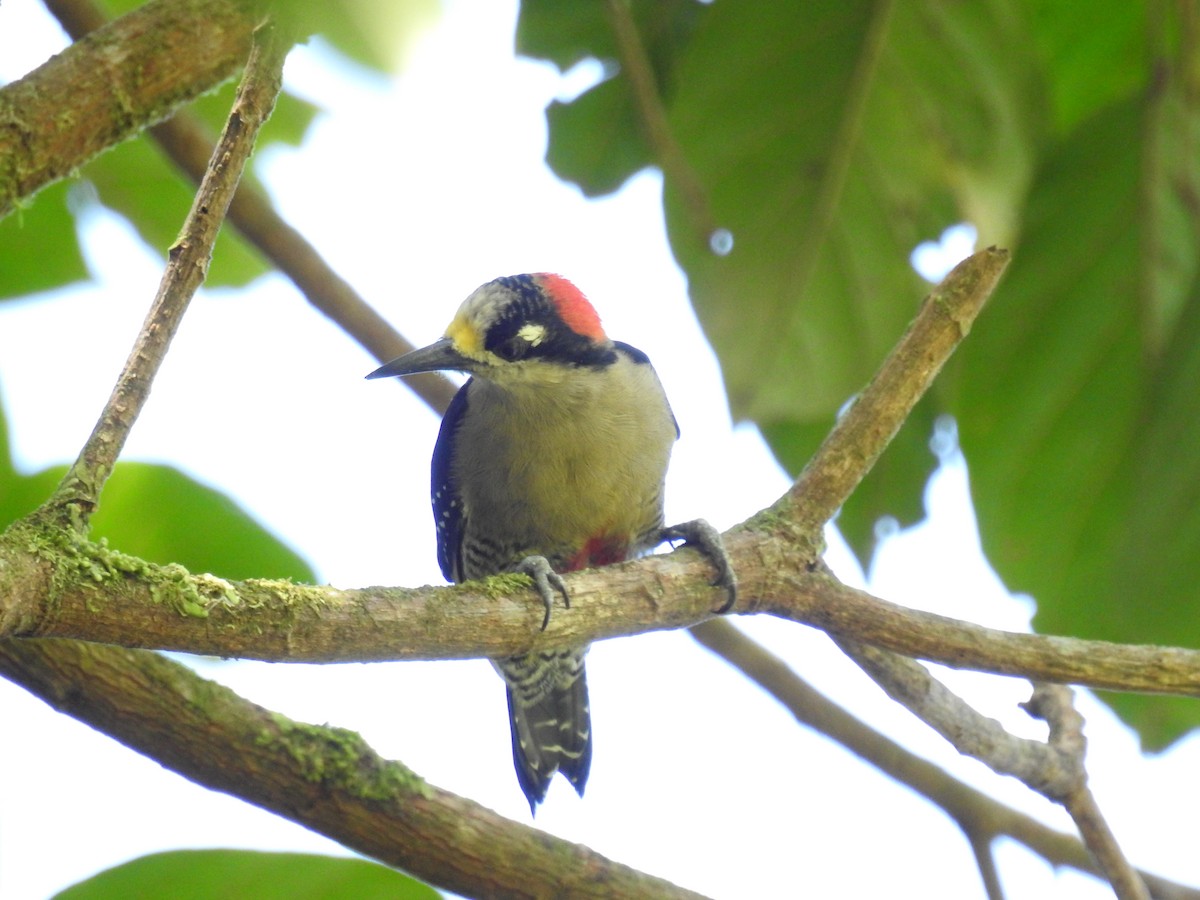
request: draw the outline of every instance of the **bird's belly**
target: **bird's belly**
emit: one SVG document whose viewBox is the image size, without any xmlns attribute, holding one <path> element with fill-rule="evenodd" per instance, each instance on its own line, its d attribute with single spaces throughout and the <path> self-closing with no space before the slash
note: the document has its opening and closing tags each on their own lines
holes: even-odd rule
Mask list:
<svg viewBox="0 0 1200 900">
<path fill-rule="evenodd" d="M 476 522 L 496 523 L 502 533 L 486 537 L 512 547 L 517 560 L 531 554 L 546 556 L 557 569 L 568 570 L 620 561 L 642 550 L 649 534 L 661 526 L 662 473 L 667 465 L 663 458 L 660 473 L 647 478 L 643 469 L 652 459 L 558 453 L 554 458 L 538 453 L 535 464 L 517 468 L 485 465 L 466 492 L 469 531 Z"/>
</svg>

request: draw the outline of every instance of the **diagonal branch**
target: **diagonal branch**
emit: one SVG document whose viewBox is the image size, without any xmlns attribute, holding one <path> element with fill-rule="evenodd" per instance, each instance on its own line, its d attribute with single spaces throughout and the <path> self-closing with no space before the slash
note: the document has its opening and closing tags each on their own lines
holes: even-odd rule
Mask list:
<svg viewBox="0 0 1200 900">
<path fill-rule="evenodd" d="M 280 216 L 265 193 L 251 182 L 241 182 L 227 213 L 228 221 L 294 283 L 311 305 L 326 315 L 382 363 L 414 348 L 340 276 L 304 237 Z M 204 124 L 187 110 L 180 110 L 172 118 L 148 129 L 151 136 L 178 167 L 197 184 L 206 170 L 213 139 Z M 106 24 L 106 15 L 90 0 L 44 0 L 46 6 L 72 38 L 79 41 Z M 457 388 L 441 374 L 429 373 L 397 381 L 415 392 L 436 411 L 443 413 Z"/>
<path fill-rule="evenodd" d="M 782 704 L 801 723 L 834 740 L 899 783 L 903 784 L 942 808 L 963 830 L 976 854 L 990 896 L 999 896 L 990 849 L 992 842 L 1001 835 L 1014 839 L 1056 866 L 1065 866 L 1099 876 L 1104 874 L 1079 839 L 1050 828 L 954 778 L 938 766 L 914 754 L 853 716 L 807 683 L 785 663 L 726 621 L 712 620 L 690 630 L 697 641 L 739 670 Z M 1147 873 L 1140 873 L 1157 897 L 1200 899 L 1200 892 Z"/>
<path fill-rule="evenodd" d="M 1049 726 L 1048 746 L 1063 757 L 1068 778 L 1041 793 L 1062 805 L 1075 822 L 1085 843 L 1121 900 L 1149 900 L 1148 886 L 1127 860 L 1088 786 L 1085 766 L 1086 740 L 1083 734 L 1083 719 L 1074 706 L 1072 689 L 1061 685 L 1036 684 L 1031 700 L 1022 705 L 1030 715 L 1045 720 Z"/>
<path fill-rule="evenodd" d="M 587 898 L 695 898 L 699 895 L 615 863 L 590 850 L 505 818 L 466 799 L 429 785 L 401 764 L 381 759 L 353 731 L 301 724 L 256 705 L 179 664 L 155 654 L 71 641 L 0 641 L 0 673 L 52 705 L 205 787 L 229 793 L 304 825 L 366 855 L 401 868 L 426 881 L 469 896 L 528 898 L 563 896 Z"/>
<path fill-rule="evenodd" d="M 949 741 L 960 753 L 978 759 L 998 773 L 1015 776 L 1029 788 L 1064 806 L 1079 827 L 1081 836 L 1121 900 L 1149 900 L 1146 886 L 1120 850 L 1088 787 L 1083 761 L 1085 743 L 1082 733 L 1082 719 L 1072 706 L 1070 689 L 1060 685 L 1037 687 L 1026 710 L 1050 723 L 1050 737 L 1046 743 L 1015 737 L 995 721 L 980 714 L 929 674 L 923 666 L 907 657 L 842 639 L 837 644 L 893 698 Z"/>
<path fill-rule="evenodd" d="M 771 509 L 775 513 L 786 517 L 802 530 L 817 531 L 833 518 L 878 459 L 959 344 L 965 338 L 1009 263 L 1010 253 L 994 247 L 979 252 L 960 263 L 924 300 L 921 309 L 867 386 L 844 413 L 794 483 L 787 495 Z"/>
<path fill-rule="evenodd" d="M 100 493 L 149 394 L 152 383 L 188 305 L 207 274 L 215 240 L 259 130 L 272 111 L 282 83 L 282 67 L 289 48 L 272 24 L 263 24 L 256 32 L 246 70 L 223 134 L 216 148 L 176 243 L 170 248 L 169 259 L 151 308 L 110 397 L 90 437 L 45 509 L 83 532 Z"/>
<path fill-rule="evenodd" d="M 912 660 L 887 651 L 840 639 L 837 644 L 897 702 L 906 707 L 963 754 L 981 760 L 997 773 L 1014 776 L 1039 793 L 1053 793 L 1057 786 L 1070 782 L 1074 775 L 1071 763 L 1044 742 L 1012 736 L 998 721 L 983 716 L 931 675 L 925 667 Z"/>
</svg>

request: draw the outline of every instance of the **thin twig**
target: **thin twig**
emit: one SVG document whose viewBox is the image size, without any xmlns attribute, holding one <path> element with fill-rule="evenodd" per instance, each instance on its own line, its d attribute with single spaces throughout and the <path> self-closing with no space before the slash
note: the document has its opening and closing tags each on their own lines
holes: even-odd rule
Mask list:
<svg viewBox="0 0 1200 900">
<path fill-rule="evenodd" d="M 67 518 L 76 529 L 83 530 L 135 421 L 144 406 L 154 378 L 192 297 L 205 279 L 217 235 L 260 128 L 270 114 L 281 85 L 283 62 L 290 47 L 269 23 L 258 28 L 245 73 L 226 126 L 178 238 L 169 251 L 169 259 L 151 308 L 132 350 L 93 431 L 48 506 L 60 514 L 66 509 Z"/>
<path fill-rule="evenodd" d="M 839 646 L 893 698 L 945 738 L 960 752 L 982 761 L 997 773 L 1013 775 L 1033 790 L 1064 806 L 1076 822 L 1084 841 L 1121 900 L 1150 900 L 1145 884 L 1125 858 L 1087 786 L 1083 763 L 1082 719 L 1070 703 L 1070 688 L 1044 685 L 1035 692 L 1035 698 L 1026 708 L 1051 723 L 1051 737 L 1047 743 L 1018 738 L 1007 732 L 998 722 L 984 717 L 933 678 L 919 663 L 886 651 L 848 641 L 839 641 Z"/>
<path fill-rule="evenodd" d="M 1032 700 L 1022 705 L 1030 715 L 1046 721 L 1049 727 L 1048 745 L 1068 762 L 1067 769 L 1072 775 L 1069 783 L 1061 785 L 1052 793 L 1044 792 L 1051 799 L 1062 804 L 1075 822 L 1084 841 L 1121 900 L 1149 900 L 1150 894 L 1145 883 L 1126 858 L 1100 809 L 1089 786 L 1085 767 L 1086 739 L 1083 733 L 1084 720 L 1073 704 L 1073 692 L 1065 685 L 1035 684 Z"/>
<path fill-rule="evenodd" d="M 1047 793 L 1068 782 L 1073 775 L 1070 765 L 1054 749 L 1039 741 L 1018 738 L 1006 731 L 1000 723 L 981 714 L 933 677 L 921 664 L 903 656 L 843 639 L 836 641 L 839 647 L 893 698 L 946 739 L 961 753 L 982 761 L 995 772 L 1013 776 L 1040 793 Z"/>
<path fill-rule="evenodd" d="M 796 674 L 791 667 L 726 620 L 713 619 L 690 630 L 694 638 L 768 692 L 800 722 L 835 741 L 894 780 L 935 803 L 960 826 L 979 858 L 979 847 L 989 848 L 996 837 L 1006 836 L 1023 845 L 1053 865 L 1069 867 L 1102 878 L 1103 872 L 1078 838 L 1055 830 L 954 778 L 942 768 L 904 748 L 834 703 Z M 1182 900 L 1200 900 L 1200 891 L 1145 873 L 1141 874 L 1154 889 L 1154 896 Z M 989 887 L 989 896 L 1001 897 L 990 851 L 989 862 L 979 861 L 984 884 L 996 883 L 996 893 Z"/>
<path fill-rule="evenodd" d="M 967 833 L 968 840 L 980 874 L 988 900 L 1004 900 L 1004 893 L 996 865 L 993 847 L 993 840 L 977 832 Z"/>
<path fill-rule="evenodd" d="M 965 259 L 926 297 L 917 316 L 866 387 L 847 410 L 807 464 L 785 498 L 773 507 L 773 512 L 786 516 L 804 531 L 813 532 L 832 519 L 877 460 L 958 345 L 966 337 L 1009 262 L 1009 251 L 992 247 Z"/>
<path fill-rule="evenodd" d="M 312 306 L 319 310 L 382 363 L 413 349 L 412 345 L 354 290 L 301 234 L 279 215 L 268 196 L 251 182 L 240 183 L 227 212 L 228 221 L 297 287 Z M 148 130 L 151 136 L 178 167 L 196 183 L 203 177 L 214 141 L 206 126 L 194 115 L 184 110 Z M 73 39 L 78 40 L 105 24 L 108 17 L 90 0 L 44 0 L 47 7 Z M 395 381 L 419 395 L 435 412 L 444 413 L 457 387 L 443 375 L 431 373 Z"/>
</svg>

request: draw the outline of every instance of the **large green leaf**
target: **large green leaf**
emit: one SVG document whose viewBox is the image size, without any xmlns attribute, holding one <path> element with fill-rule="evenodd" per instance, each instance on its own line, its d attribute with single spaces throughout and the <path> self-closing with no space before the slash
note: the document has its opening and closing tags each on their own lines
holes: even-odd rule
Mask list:
<svg viewBox="0 0 1200 900">
<path fill-rule="evenodd" d="M 356 62 L 383 72 L 394 71 L 402 64 L 414 38 L 436 18 L 440 9 L 439 0 L 329 0 L 316 4 L 308 0 L 278 0 L 271 5 L 272 12 L 283 19 L 294 33 L 303 37 L 319 33 L 342 53 Z M 111 18 L 120 16 L 144 4 L 145 0 L 102 0 L 101 4 Z"/>
<path fill-rule="evenodd" d="M 570 102 L 553 101 L 546 111 L 553 138 L 547 150 L 547 163 L 563 177 L 575 181 L 588 197 L 615 192 L 630 176 L 654 161 L 638 120 L 634 98 L 627 79 L 609 77 Z M 564 0 L 523 0 L 516 39 L 517 53 L 549 60 L 564 71 L 589 58 L 603 60 L 608 74 L 616 74 L 619 52 L 605 3 Z M 665 2 L 631 4 L 629 8 L 657 83 L 666 95 L 673 93 L 680 53 L 687 47 L 693 32 L 705 14 L 704 7 L 693 0 L 669 0 Z"/>
<path fill-rule="evenodd" d="M 171 898 L 175 900 L 226 900 L 230 898 L 253 898 L 257 900 L 409 900 L 438 900 L 440 893 L 405 874 L 365 860 L 292 853 L 269 853 L 238 850 L 183 850 L 148 855 L 109 869 L 56 894 L 57 900 L 135 900 L 139 898 Z"/>
<path fill-rule="evenodd" d="M 92 538 L 105 538 L 114 548 L 160 564 L 177 563 L 194 572 L 207 572 L 234 580 L 255 577 L 286 578 L 313 584 L 317 578 L 306 561 L 259 524 L 226 495 L 169 466 L 130 462 L 118 463 L 106 485 L 92 523 Z M 65 473 L 65 467 L 54 467 L 26 476 L 14 471 L 8 452 L 6 423 L 0 408 L 0 529 L 30 512 L 49 497 Z"/>
<path fill-rule="evenodd" d="M 1020 251 L 1001 290 L 963 350 L 966 370 L 956 408 L 986 552 L 1012 587 L 1038 598 L 1037 629 L 1120 641 L 1200 646 L 1194 572 L 1200 564 L 1200 230 L 1191 189 L 1197 165 L 1188 135 L 1197 133 L 1198 117 L 1170 92 L 1160 99 L 1127 99 L 1082 122 L 1050 158 L 1033 185 Z M 1151 747 L 1160 747 L 1200 723 L 1200 707 L 1195 702 L 1120 695 L 1109 699 Z"/>
<path fill-rule="evenodd" d="M 0 221 L 0 300 L 8 299 L 67 285 L 88 278 L 88 273 L 76 237 L 75 223 L 68 206 L 69 185 L 63 181 L 40 192 L 32 202 Z"/>
<path fill-rule="evenodd" d="M 181 174 L 148 135 L 144 134 L 98 157 L 81 170 L 82 176 L 94 184 L 102 203 L 126 217 L 146 243 L 164 256 L 178 235 L 195 193 L 195 185 Z M 269 264 L 233 227 L 224 227 L 219 234 L 207 280 L 209 286 L 241 286 L 266 272 Z M 275 143 L 298 144 L 317 111 L 312 105 L 284 93 L 260 136 L 259 149 Z M 197 101 L 190 109 L 218 135 L 233 103 L 235 85 L 230 82 L 214 93 Z M 252 174 L 245 179 L 254 185 Z"/>
<path fill-rule="evenodd" d="M 757 421 L 782 461 L 794 472 L 901 332 L 922 291 L 906 264 L 910 250 L 956 218 L 975 222 L 984 241 L 1016 246 L 1013 269 L 972 335 L 838 520 L 854 547 L 865 557 L 877 515 L 915 516 L 932 457 L 925 447 L 935 414 L 949 408 L 958 416 L 986 550 L 1007 583 L 1036 597 L 1040 630 L 1132 641 L 1200 645 L 1192 573 L 1200 561 L 1200 244 L 1195 69 L 1178 11 L 1112 0 L 1083 7 L 1044 0 L 998 0 L 973 4 L 910 3 L 777 4 L 747 0 L 706 6 L 692 28 L 662 31 L 677 42 L 670 52 L 647 41 L 671 131 L 703 196 L 700 206 L 669 169 L 664 200 L 673 250 L 688 276 L 693 303 L 721 360 L 734 414 Z M 620 74 L 576 101 L 577 113 L 551 108 L 551 160 L 560 175 L 593 190 L 611 189 L 648 157 Z M 617 53 L 594 13 L 554 45 L 557 4 L 540 0 L 523 6 L 521 31 L 539 36 L 522 47 L 565 66 L 589 52 L 613 66 Z M 1112 701 L 1151 746 L 1161 746 L 1200 721 L 1195 703 L 1123 696 Z M 733 248 L 722 256 L 709 245 L 713 226 L 729 229 Z"/>
<path fill-rule="evenodd" d="M 648 3 L 631 5 L 661 89 L 671 131 L 704 195 L 703 211 L 668 172 L 665 202 L 672 249 L 688 276 L 693 303 L 720 358 L 734 415 L 757 420 L 784 466 L 795 472 L 802 466 L 845 402 L 862 386 L 907 324 L 925 289 L 907 262 L 913 248 L 959 216 L 971 215 L 989 240 L 1012 233 L 1045 116 L 1025 21 L 1007 4 L 878 3 L 786 4 L 747 2 L 671 7 L 673 18 L 646 26 Z M 567 106 L 551 106 L 551 165 L 590 192 L 613 189 L 649 158 L 624 77 L 606 81 Z M 926 447 L 935 410 L 930 404 L 900 436 L 879 469 L 847 505 L 840 520 L 847 537 L 865 558 L 871 549 L 874 519 L 887 512 L 909 521 L 919 514 L 921 490 L 936 461 Z M 613 31 L 590 3 L 574 28 L 564 26 L 562 5 L 541 0 L 523 5 L 518 47 L 564 66 L 577 62 L 583 48 L 615 67 Z M 714 225 L 732 235 L 731 253 L 713 252 Z"/>
</svg>

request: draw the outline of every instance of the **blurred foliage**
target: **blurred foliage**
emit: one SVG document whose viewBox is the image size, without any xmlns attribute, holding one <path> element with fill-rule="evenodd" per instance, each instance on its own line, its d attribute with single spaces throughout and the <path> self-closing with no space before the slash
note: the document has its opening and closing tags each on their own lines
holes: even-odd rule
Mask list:
<svg viewBox="0 0 1200 900">
<path fill-rule="evenodd" d="M 132 898 L 170 897 L 174 900 L 225 900 L 229 898 L 253 898 L 257 900 L 434 900 L 441 897 L 437 891 L 399 872 L 366 860 L 294 853 L 273 853 L 215 849 L 174 851 L 148 855 L 104 871 L 57 894 L 55 900 L 128 900 Z"/>
<path fill-rule="evenodd" d="M 92 520 L 91 538 L 105 540 L 114 548 L 158 564 L 177 563 L 195 573 L 211 573 L 228 579 L 265 578 L 289 578 L 297 582 L 316 583 L 316 576 L 307 562 L 252 518 L 229 497 L 170 466 L 119 461 L 105 487 L 101 503 Z M 66 466 L 55 466 L 26 476 L 15 469 L 10 454 L 6 420 L 0 407 L 0 530 L 47 500 L 66 472 Z"/>
<path fill-rule="evenodd" d="M 348 60 L 382 73 L 393 73 L 401 67 L 416 37 L 435 20 L 440 10 L 439 0 L 329 0 L 315 4 L 307 0 L 275 0 L 270 5 L 271 11 L 285 22 L 295 34 L 305 37 L 319 35 Z M 147 0 L 96 0 L 113 19 L 143 5 Z"/>
<path fill-rule="evenodd" d="M 1195 151 L 1200 77 L 1195 5 L 1108 0 L 1085 6 L 1030 0 L 802 3 L 525 0 L 517 32 L 518 51 L 566 67 L 597 58 L 605 75 L 595 87 L 548 109 L 551 166 L 590 195 L 609 193 L 654 159 L 611 18 L 626 9 L 658 88 L 655 97 L 688 171 L 667 173 L 664 202 L 670 239 L 705 329 L 720 357 L 734 415 L 758 423 L 785 467 L 797 472 L 847 400 L 864 384 L 916 309 L 925 288 L 908 263 L 912 248 L 962 219 L 978 226 L 981 242 L 1014 248 L 1014 263 L 990 308 L 874 472 L 844 508 L 837 522 L 863 560 L 870 560 L 878 517 L 919 518 L 923 486 L 937 461 L 927 446 L 932 422 L 944 411 L 956 416 L 986 553 L 1011 588 L 1035 596 L 1039 630 L 1124 641 L 1200 646 L 1190 570 L 1200 561 L 1200 309 L 1200 155 Z M 67 188 L 59 184 L 1 224 L 0 296 L 26 295 L 85 277 Z M 108 153 L 81 171 L 102 202 L 123 213 L 155 248 L 165 252 L 190 201 L 191 190 L 143 138 Z M 432 1 L 345 0 L 330 4 L 284 4 L 303 33 L 319 32 L 361 66 L 394 69 L 415 29 L 432 15 Z M 1150 747 L 1161 747 L 1200 722 L 1196 704 L 1125 695 L 1112 701 Z M 264 263 L 228 228 L 216 253 L 212 284 L 245 284 Z M 268 140 L 297 143 L 316 112 L 304 102 L 286 97 L 269 125 Z M 121 467 L 132 497 L 188 494 L 179 474 Z M 38 503 L 55 475 L 6 476 L 5 493 Z M 229 105 L 232 87 L 193 105 L 216 131 Z M 199 566 L 233 576 L 241 561 Z M 116 507 L 122 489 L 115 480 L 105 503 Z M 178 522 L 201 514 L 191 507 L 172 513 Z M 107 0 L 114 15 L 136 2 Z M 195 566 L 173 545 L 169 557 Z"/>
<path fill-rule="evenodd" d="M 146 133 L 108 151 L 80 169 L 78 177 L 91 188 L 80 191 L 74 182 L 59 183 L 41 192 L 27 208 L 0 221 L 0 247 L 4 247 L 4 265 L 0 266 L 0 301 L 79 282 L 88 276 L 76 234 L 73 211 L 95 200 L 124 217 L 147 244 L 164 257 L 179 231 L 194 194 L 194 186 Z M 347 0 L 318 4 L 297 1 L 275 5 L 298 35 L 318 35 L 347 59 L 384 74 L 400 67 L 413 41 L 435 18 L 440 7 L 436 0 Z M 226 227 L 218 237 L 207 282 L 210 287 L 243 286 L 268 271 L 269 263 L 233 228 Z M 312 104 L 284 91 L 262 133 L 245 180 L 255 184 L 254 167 L 267 147 L 285 145 L 298 147 L 318 111 Z M 237 88 L 231 81 L 185 108 L 208 127 L 213 143 L 223 127 Z M 144 0 L 104 0 L 99 5 L 113 18 L 142 5 Z"/>
<path fill-rule="evenodd" d="M 3 249 L 3 263 L 0 267 L 0 301 L 47 290 L 86 279 L 88 273 L 79 244 L 76 240 L 75 222 L 68 203 L 69 183 L 61 182 L 39 192 L 35 202 L 0 220 L 0 245 Z M 52 248 L 53 254 L 44 253 L 47 248 Z"/>
<path fill-rule="evenodd" d="M 1200 69 L 1195 5 L 1106 0 L 1086 7 L 1040 0 L 887 3 L 639 2 L 628 4 L 669 126 L 689 172 L 667 171 L 664 202 L 672 249 L 688 277 L 692 300 L 721 361 L 734 415 L 758 423 L 785 467 L 798 472 L 847 400 L 863 386 L 916 310 L 924 289 L 908 263 L 911 249 L 963 219 L 978 226 L 981 242 L 1015 249 L 1012 269 L 974 331 L 878 467 L 843 510 L 838 523 L 864 562 L 870 558 L 879 516 L 914 522 L 935 458 L 927 447 L 932 421 L 943 411 L 956 416 L 986 553 L 1010 587 L 1036 597 L 1038 630 L 1121 641 L 1200 646 L 1192 572 L 1200 561 L 1200 251 L 1197 133 Z M 622 71 L 609 3 L 524 0 L 517 36 L 518 51 L 565 67 L 598 58 L 607 76 L 593 89 L 548 109 L 551 167 L 592 196 L 614 190 L 653 158 L 630 80 Z M 1189 701 L 1123 695 L 1110 700 L 1151 749 L 1163 746 L 1200 723 L 1200 707 Z M 717 228 L 732 235 L 732 249 L 713 241 Z M 688 177 L 699 185 L 702 206 L 686 191 Z"/>
</svg>

